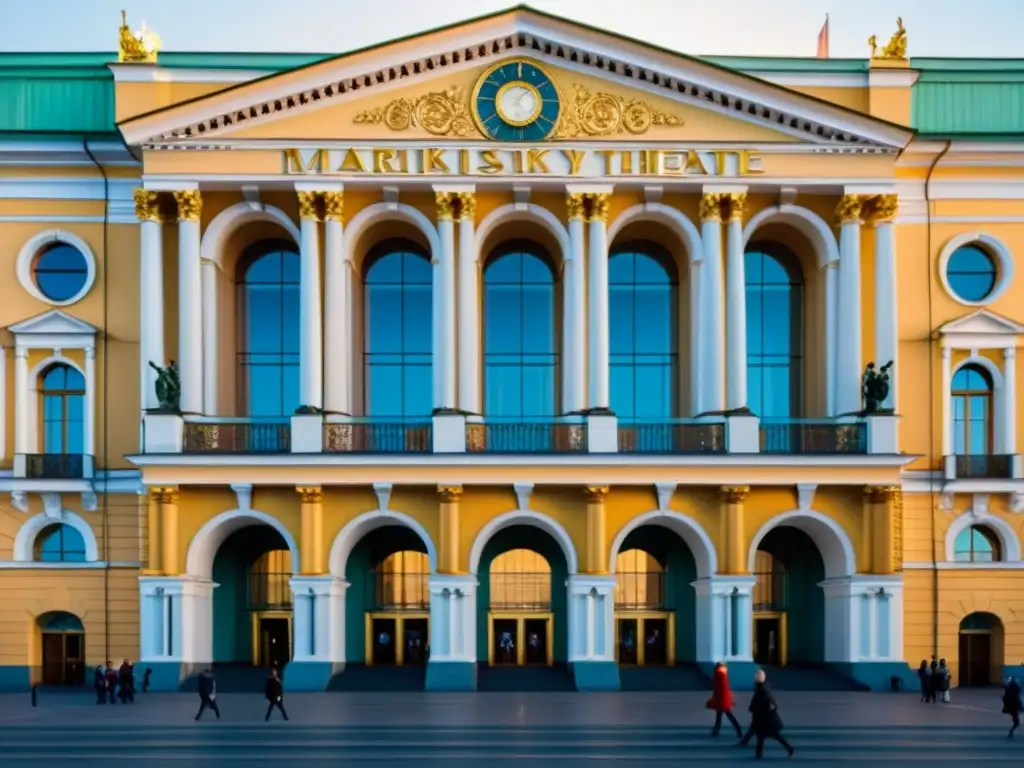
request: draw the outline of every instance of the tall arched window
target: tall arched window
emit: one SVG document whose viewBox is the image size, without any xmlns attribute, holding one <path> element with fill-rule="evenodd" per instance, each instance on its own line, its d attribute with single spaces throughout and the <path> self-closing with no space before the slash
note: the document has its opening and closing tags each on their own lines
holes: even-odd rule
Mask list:
<svg viewBox="0 0 1024 768">
<path fill-rule="evenodd" d="M 753 244 L 745 255 L 747 334 L 748 405 L 753 412 L 763 418 L 789 418 L 802 416 L 803 340 L 803 278 L 796 256 L 777 244 Z"/>
<path fill-rule="evenodd" d="M 611 254 L 609 263 L 610 389 L 611 409 L 622 419 L 661 419 L 676 416 L 677 362 L 677 328 L 678 322 L 676 269 L 670 255 L 661 247 L 649 242 L 629 242 L 616 247 Z"/>
<path fill-rule="evenodd" d="M 364 320 L 364 412 L 365 416 L 397 418 L 430 416 L 432 410 L 432 269 L 429 256 L 419 245 L 407 240 L 395 239 L 383 242 L 371 250 L 366 256 Z"/>
<path fill-rule="evenodd" d="M 84 427 L 85 383 L 84 378 L 78 370 L 66 364 L 55 364 L 47 368 L 41 375 L 43 434 L 43 452 L 47 454 L 82 454 L 84 450 Z"/>
<path fill-rule="evenodd" d="M 239 374 L 240 400 L 245 414 L 255 417 L 282 417 L 292 415 L 300 405 L 299 380 L 299 304 L 300 260 L 293 244 L 283 241 L 263 241 L 249 248 L 241 258 L 238 284 L 240 313 Z"/>
<path fill-rule="evenodd" d="M 61 524 L 57 524 L 45 528 L 39 535 L 36 541 L 35 552 L 35 560 L 39 562 L 62 562 L 79 563 L 86 562 L 86 545 L 80 532 L 72 526 Z"/>
<path fill-rule="evenodd" d="M 556 276 L 549 256 L 538 244 L 528 241 L 514 241 L 491 253 L 484 274 L 484 328 L 485 412 L 488 416 L 521 420 L 550 418 L 558 414 L 559 357 L 557 341 L 556 304 Z"/>
<path fill-rule="evenodd" d="M 973 364 L 968 364 L 961 367 L 954 375 L 951 389 L 953 418 L 954 454 L 958 456 L 983 456 L 992 454 L 993 446 L 992 409 L 993 403 L 993 385 L 990 375 L 983 367 Z"/>
</svg>

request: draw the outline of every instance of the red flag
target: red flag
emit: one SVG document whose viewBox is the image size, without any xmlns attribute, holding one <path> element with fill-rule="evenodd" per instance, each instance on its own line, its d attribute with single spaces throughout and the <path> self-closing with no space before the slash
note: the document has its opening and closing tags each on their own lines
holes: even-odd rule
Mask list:
<svg viewBox="0 0 1024 768">
<path fill-rule="evenodd" d="M 817 58 L 829 58 L 829 18 L 826 14 L 826 19 L 819 33 L 817 41 Z"/>
</svg>

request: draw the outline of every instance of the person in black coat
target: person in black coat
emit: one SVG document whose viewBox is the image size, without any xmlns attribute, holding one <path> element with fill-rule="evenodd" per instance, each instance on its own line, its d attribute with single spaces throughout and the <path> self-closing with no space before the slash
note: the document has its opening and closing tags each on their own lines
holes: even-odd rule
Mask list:
<svg viewBox="0 0 1024 768">
<path fill-rule="evenodd" d="M 266 684 L 265 695 L 269 703 L 268 709 L 264 720 L 268 722 L 272 712 L 275 707 L 279 709 L 285 721 L 288 721 L 288 716 L 283 706 L 283 686 L 279 677 L 276 667 L 271 669 L 271 672 Z"/>
<path fill-rule="evenodd" d="M 1018 728 L 1020 724 L 1020 714 L 1024 707 L 1024 703 L 1021 699 L 1022 688 L 1011 675 L 1005 685 L 1002 700 L 1002 712 L 1011 716 L 1012 726 L 1008 734 L 1007 738 L 1013 738 L 1015 732 Z"/>
<path fill-rule="evenodd" d="M 925 703 L 929 702 L 931 697 L 930 673 L 927 660 L 922 660 L 917 673 L 918 675 L 921 693 L 921 701 Z"/>
<path fill-rule="evenodd" d="M 215 714 L 217 719 L 220 719 L 219 709 L 216 700 L 216 683 L 215 678 L 211 669 L 205 669 L 200 675 L 198 679 L 198 691 L 201 702 L 200 707 L 195 717 L 196 722 L 200 719 L 204 711 L 209 707 Z"/>
<path fill-rule="evenodd" d="M 97 696 L 97 704 L 105 704 L 107 696 L 107 684 L 106 671 L 103 665 L 98 665 L 94 674 L 94 686 Z"/>
<path fill-rule="evenodd" d="M 128 659 L 124 659 L 118 674 L 119 696 L 123 704 L 134 703 L 134 697 L 135 693 L 134 686 L 134 668 Z"/>
<path fill-rule="evenodd" d="M 759 670 L 754 677 L 756 685 L 749 708 L 752 718 L 751 726 L 756 738 L 756 759 L 762 759 L 765 739 L 773 739 L 780 743 L 787 751 L 790 757 L 794 754 L 794 748 L 781 736 L 782 722 L 778 712 L 776 700 L 766 681 L 766 676 L 764 670 Z"/>
</svg>

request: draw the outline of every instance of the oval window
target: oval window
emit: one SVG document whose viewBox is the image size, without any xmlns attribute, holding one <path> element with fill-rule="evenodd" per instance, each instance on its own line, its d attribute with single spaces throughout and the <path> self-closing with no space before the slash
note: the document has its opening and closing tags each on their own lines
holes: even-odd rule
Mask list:
<svg viewBox="0 0 1024 768">
<path fill-rule="evenodd" d="M 966 245 L 959 248 L 950 256 L 946 269 L 946 277 L 951 290 L 961 300 L 974 303 L 982 302 L 992 294 L 997 282 L 998 272 L 995 261 L 989 253 L 976 245 Z"/>
<path fill-rule="evenodd" d="M 40 292 L 48 299 L 55 302 L 67 302 L 80 294 L 88 281 L 88 264 L 85 256 L 77 249 L 65 243 L 57 243 L 48 247 L 37 256 L 33 268 L 34 280 Z"/>
</svg>

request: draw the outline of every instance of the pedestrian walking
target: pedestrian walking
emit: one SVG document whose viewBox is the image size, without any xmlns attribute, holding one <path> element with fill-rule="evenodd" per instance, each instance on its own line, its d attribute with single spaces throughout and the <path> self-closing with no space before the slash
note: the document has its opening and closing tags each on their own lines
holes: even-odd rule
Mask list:
<svg viewBox="0 0 1024 768">
<path fill-rule="evenodd" d="M 265 721 L 269 721 L 272 712 L 275 707 L 279 709 L 285 721 L 289 720 L 287 713 L 283 706 L 283 686 L 279 677 L 276 667 L 271 669 L 270 675 L 267 681 L 265 691 L 265 696 L 269 703 L 265 719 Z"/>
<path fill-rule="evenodd" d="M 106 704 L 107 690 L 106 671 L 102 663 L 96 667 L 94 674 L 94 688 L 97 695 L 97 704 Z"/>
<path fill-rule="evenodd" d="M 1009 715 L 1011 718 L 1012 726 L 1006 738 L 1014 738 L 1015 731 L 1019 728 L 1020 722 L 1020 714 L 1024 707 L 1024 703 L 1021 698 L 1022 690 L 1018 682 L 1012 676 L 1008 678 L 1004 688 L 1002 699 L 1002 712 Z"/>
<path fill-rule="evenodd" d="M 711 735 L 713 738 L 718 736 L 722 722 L 723 715 L 727 718 L 734 728 L 738 738 L 742 738 L 743 732 L 737 720 L 732 712 L 734 701 L 729 682 L 727 669 L 725 663 L 719 662 L 716 666 L 712 678 L 712 695 L 706 704 L 707 708 L 715 711 L 716 715 Z"/>
<path fill-rule="evenodd" d="M 919 681 L 921 694 L 921 703 L 927 703 L 930 699 L 930 673 L 927 660 L 922 660 L 917 673 Z"/>
<path fill-rule="evenodd" d="M 122 704 L 134 703 L 135 692 L 134 687 L 134 669 L 129 659 L 125 658 L 119 670 L 118 676 L 119 694 Z"/>
<path fill-rule="evenodd" d="M 109 703 L 114 705 L 118 684 L 118 673 L 113 666 L 112 661 L 108 660 L 105 671 L 106 689 Z"/>
<path fill-rule="evenodd" d="M 198 679 L 198 691 L 200 699 L 200 706 L 195 718 L 196 721 L 200 720 L 203 713 L 207 708 L 211 709 L 219 720 L 220 714 L 216 699 L 216 683 L 214 675 L 211 669 L 207 668 L 200 675 Z"/>
<path fill-rule="evenodd" d="M 787 751 L 791 758 L 795 750 L 783 737 L 781 733 L 783 726 L 778 710 L 777 703 L 766 681 L 766 676 L 764 670 L 758 670 L 755 676 L 755 688 L 749 708 L 752 716 L 752 726 L 756 739 L 756 746 L 755 759 L 762 759 L 765 739 L 772 739 L 781 744 Z"/>
</svg>

